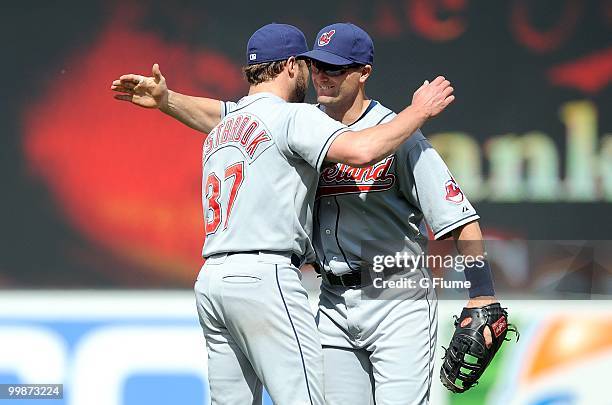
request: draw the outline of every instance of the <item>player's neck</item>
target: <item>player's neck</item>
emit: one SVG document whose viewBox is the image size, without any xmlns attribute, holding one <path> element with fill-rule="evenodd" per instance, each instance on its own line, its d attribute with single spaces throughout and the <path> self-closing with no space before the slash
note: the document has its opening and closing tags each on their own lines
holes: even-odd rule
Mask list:
<svg viewBox="0 0 612 405">
<path fill-rule="evenodd" d="M 289 102 L 289 91 L 285 90 L 285 86 L 283 86 L 275 80 L 266 82 L 260 83 L 256 85 L 251 85 L 249 89 L 248 95 L 252 95 L 260 93 L 270 93 L 275 95 Z"/>
<path fill-rule="evenodd" d="M 361 89 L 354 98 L 352 98 L 345 103 L 336 103 L 332 105 L 325 105 L 325 111 L 327 115 L 336 120 L 341 122 L 346 125 L 350 125 L 360 118 L 369 105 L 370 101 Z"/>
</svg>

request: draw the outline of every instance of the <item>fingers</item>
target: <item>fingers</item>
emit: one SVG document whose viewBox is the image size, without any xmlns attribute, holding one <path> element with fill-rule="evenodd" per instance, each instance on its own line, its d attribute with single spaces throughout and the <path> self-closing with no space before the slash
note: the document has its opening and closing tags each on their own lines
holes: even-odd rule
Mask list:
<svg viewBox="0 0 612 405">
<path fill-rule="evenodd" d="M 305 272 L 310 271 L 314 271 L 314 266 L 308 262 L 300 267 L 300 271 Z"/>
<path fill-rule="evenodd" d="M 158 64 L 156 63 L 155 63 L 152 68 L 152 73 L 155 80 L 157 82 L 161 81 L 162 77 L 162 75 Z"/>
<path fill-rule="evenodd" d="M 438 76 L 432 81 L 432 85 L 437 86 L 441 85 L 444 81 L 449 82 L 443 77 L 445 76 Z"/>
<path fill-rule="evenodd" d="M 133 89 L 134 91 L 138 91 L 139 87 L 145 82 L 145 77 L 143 76 L 138 76 L 138 81 L 136 85 L 135 85 Z"/>
<path fill-rule="evenodd" d="M 431 82 L 431 86 L 437 86 L 437 90 L 433 90 L 440 95 L 439 101 L 441 99 L 443 108 L 445 108 L 455 100 L 455 96 L 453 95 L 454 91 L 454 87 L 452 87 L 450 81 L 446 80 L 443 76 L 439 76 Z"/>
<path fill-rule="evenodd" d="M 415 95 L 419 94 L 422 90 L 426 88 L 426 87 L 429 83 L 428 79 L 427 81 L 426 79 L 423 84 L 414 92 L 414 96 Z"/>
<path fill-rule="evenodd" d="M 135 93 L 138 87 L 138 84 L 136 84 L 131 80 L 124 80 L 126 81 L 118 80 L 114 80 L 111 85 L 111 90 L 119 92 L 128 93 Z"/>
<path fill-rule="evenodd" d="M 113 96 L 113 97 L 118 100 L 132 102 L 133 96 L 134 95 L 124 94 L 117 94 Z"/>
<path fill-rule="evenodd" d="M 125 75 L 120 77 L 120 79 L 113 81 L 111 85 L 111 90 L 128 92 L 126 91 L 134 91 L 139 84 L 143 83 L 145 78 L 139 75 Z"/>
<path fill-rule="evenodd" d="M 447 79 L 439 80 L 438 79 L 443 77 L 441 76 L 435 79 L 437 80 L 432 81 L 431 86 L 436 89 L 443 90 L 444 90 L 450 87 L 451 84 L 450 81 L 446 80 Z"/>
<path fill-rule="evenodd" d="M 448 86 L 442 91 L 442 95 L 444 99 L 448 97 L 454 92 L 454 88 L 450 86 Z"/>
<path fill-rule="evenodd" d="M 431 83 L 431 87 L 433 88 L 446 89 L 450 87 L 450 81 L 446 80 L 443 76 L 437 76 Z M 428 81 L 425 81 L 424 85 L 428 84 Z M 452 89 L 451 92 L 452 94 Z"/>
<path fill-rule="evenodd" d="M 483 335 L 485 339 L 485 344 L 487 348 L 491 347 L 492 343 L 493 343 L 491 331 L 489 326 L 487 326 L 484 328 Z"/>
<path fill-rule="evenodd" d="M 140 82 L 142 77 L 144 76 L 133 74 L 128 74 L 120 76 L 119 80 L 123 83 L 132 83 L 136 85 Z"/>
<path fill-rule="evenodd" d="M 451 88 L 451 92 L 445 95 L 446 98 L 454 90 L 450 86 L 450 81 L 446 80 L 443 76 L 437 76 L 431 83 L 427 80 L 424 81 L 423 85 L 416 90 L 415 94 L 428 87 L 435 88 L 439 88 L 444 89 Z"/>
<path fill-rule="evenodd" d="M 111 90 L 114 91 L 122 93 L 134 93 L 134 89 L 133 88 L 129 88 L 122 86 L 113 86 L 115 85 L 111 86 Z"/>
<path fill-rule="evenodd" d="M 434 80 L 430 82 L 426 79 L 423 84 L 419 89 L 420 89 L 429 85 L 438 87 L 446 87 L 450 86 L 450 81 L 449 81 L 443 76 L 437 76 Z"/>
</svg>

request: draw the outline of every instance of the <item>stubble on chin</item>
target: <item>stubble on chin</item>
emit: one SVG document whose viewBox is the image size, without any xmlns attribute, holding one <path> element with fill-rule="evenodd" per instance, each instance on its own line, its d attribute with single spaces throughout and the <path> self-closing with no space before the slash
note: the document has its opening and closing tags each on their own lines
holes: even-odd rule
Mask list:
<svg viewBox="0 0 612 405">
<path fill-rule="evenodd" d="M 295 88 L 291 102 L 299 103 L 303 103 L 305 99 L 306 93 L 306 83 L 301 80 L 298 80 L 298 81 Z"/>
</svg>

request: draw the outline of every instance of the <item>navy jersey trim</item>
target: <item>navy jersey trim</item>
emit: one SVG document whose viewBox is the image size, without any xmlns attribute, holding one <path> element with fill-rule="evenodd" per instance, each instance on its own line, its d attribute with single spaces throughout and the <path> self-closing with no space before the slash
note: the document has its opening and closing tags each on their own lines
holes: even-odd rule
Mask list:
<svg viewBox="0 0 612 405">
<path fill-rule="evenodd" d="M 388 113 L 379 120 L 376 124 L 377 125 L 378 125 L 386 118 L 392 114 L 393 114 L 393 111 L 392 111 Z"/>
<path fill-rule="evenodd" d="M 337 322 L 328 314 L 323 310 L 320 308 L 318 308 L 318 310 L 317 314 L 321 314 L 325 315 L 327 319 L 328 319 L 341 331 L 346 333 L 343 327 Z M 335 347 L 337 346 L 326 345 L 322 345 L 322 347 Z"/>
<path fill-rule="evenodd" d="M 450 224 L 434 233 L 434 237 L 436 240 L 441 238 L 443 236 L 447 235 L 448 233 L 462 225 L 466 224 L 480 218 L 478 214 L 472 214 L 472 215 L 462 218 Z"/>
<path fill-rule="evenodd" d="M 281 288 L 279 279 L 278 274 L 278 265 L 275 265 L 277 286 L 290 323 L 297 343 L 300 354 L 305 380 L 306 385 L 310 402 L 311 405 L 313 405 L 313 402 L 311 394 L 310 389 L 304 357 L 298 335 L 289 311 Z"/>
<path fill-rule="evenodd" d="M 336 134 L 341 131 L 344 132 L 348 131 L 349 129 L 345 127 L 342 127 L 333 132 L 328 138 L 321 149 L 317 158 L 316 163 L 316 169 L 319 170 L 320 164 L 321 159 L 323 154 L 323 152 L 328 150 L 328 145 Z M 323 157 L 324 159 L 326 155 L 326 154 Z"/>
<path fill-rule="evenodd" d="M 355 124 L 365 117 L 377 104 L 378 106 L 378 102 L 374 100 L 370 100 L 370 102 L 367 108 L 366 109 L 358 119 L 352 123 L 348 125 L 349 127 Z"/>
<path fill-rule="evenodd" d="M 329 349 L 340 350 L 344 351 L 357 352 L 365 349 L 357 349 L 344 347 L 333 345 L 322 345 L 322 348 L 325 349 Z"/>
<path fill-rule="evenodd" d="M 432 321 L 431 318 L 431 306 L 428 295 L 429 295 L 429 287 L 428 285 L 426 292 L 425 298 L 427 303 L 428 309 L 428 338 L 429 336 L 428 353 L 429 360 L 428 365 L 428 387 L 426 395 L 429 402 L 431 387 L 431 381 L 433 372 L 433 368 L 431 367 L 434 362 L 433 355 L 431 348 L 432 337 L 431 328 Z M 425 272 L 421 267 L 421 273 L 426 277 L 429 277 L 425 274 L 423 274 Z"/>
</svg>

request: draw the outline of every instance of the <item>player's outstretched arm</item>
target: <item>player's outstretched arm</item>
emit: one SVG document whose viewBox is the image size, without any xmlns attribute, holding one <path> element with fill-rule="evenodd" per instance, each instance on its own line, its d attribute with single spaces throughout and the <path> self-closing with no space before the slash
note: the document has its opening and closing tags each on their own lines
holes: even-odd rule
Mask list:
<svg viewBox="0 0 612 405">
<path fill-rule="evenodd" d="M 165 78 L 162 74 L 158 64 L 154 64 L 152 68 L 152 76 L 148 77 L 135 74 L 129 74 L 123 75 L 112 83 L 111 90 L 118 92 L 114 97 L 118 100 L 131 102 L 133 104 L 146 108 L 156 108 L 194 129 L 208 133 L 220 122 L 221 104 L 219 100 L 190 96 L 175 92 L 168 89 Z"/>
<path fill-rule="evenodd" d="M 331 145 L 326 156 L 326 160 L 335 162 L 344 163 L 358 167 L 369 166 L 392 154 L 405 140 L 429 119 L 439 114 L 450 104 L 454 101 L 453 90 L 449 81 L 439 76 L 430 83 L 426 81 L 413 95 L 412 104 L 399 113 L 394 119 L 387 123 L 383 124 L 360 131 L 353 132 L 349 131 L 338 136 Z"/>
</svg>

